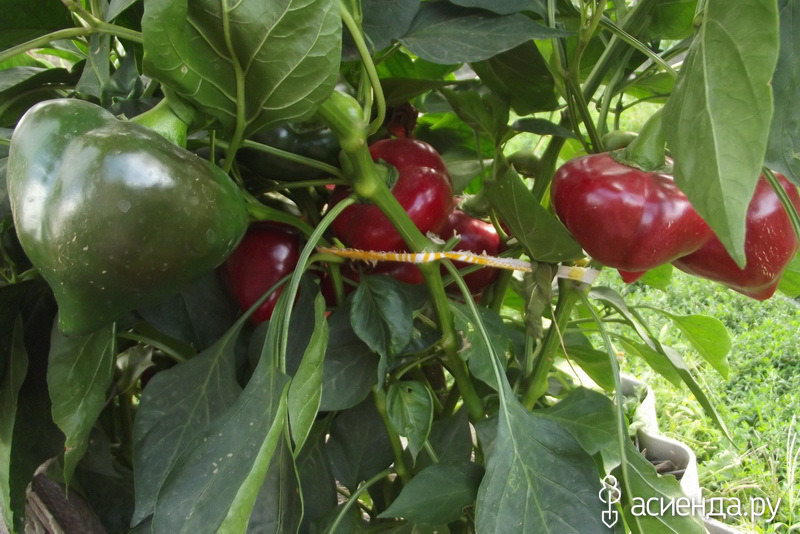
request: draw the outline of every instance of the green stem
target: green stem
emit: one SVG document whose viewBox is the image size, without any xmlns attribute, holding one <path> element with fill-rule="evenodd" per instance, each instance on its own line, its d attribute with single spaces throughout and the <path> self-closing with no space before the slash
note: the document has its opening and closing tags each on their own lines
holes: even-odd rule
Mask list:
<svg viewBox="0 0 800 534">
<path fill-rule="evenodd" d="M 614 156 L 618 162 L 635 167 L 647 172 L 663 170 L 667 169 L 666 163 L 665 150 L 666 141 L 662 126 L 662 107 L 650 117 L 642 128 L 638 136 L 623 150 Z"/>
<path fill-rule="evenodd" d="M 229 173 L 235 161 L 235 155 L 240 146 L 243 139 L 246 126 L 246 102 L 244 73 L 233 44 L 230 29 L 228 7 L 228 3 L 223 3 L 221 11 L 222 19 L 223 33 L 230 61 L 233 67 L 236 87 L 236 117 L 234 131 L 231 136 L 226 154 L 225 162 L 223 170 L 227 173 Z"/>
<path fill-rule="evenodd" d="M 344 2 L 340 1 L 340 12 L 342 20 L 350 33 L 357 48 L 371 85 L 377 110 L 377 115 L 374 121 L 369 125 L 369 133 L 373 134 L 378 131 L 385 119 L 386 111 L 386 104 L 379 77 L 376 69 L 360 29 L 345 5 Z"/>
<path fill-rule="evenodd" d="M 314 233 L 314 228 L 304 221 L 295 216 L 274 208 L 264 205 L 250 195 L 246 195 L 248 213 L 253 220 L 258 221 L 273 221 L 287 224 L 299 229 L 305 236 L 310 236 Z"/>
<path fill-rule="evenodd" d="M 588 286 L 576 281 L 564 279 L 559 279 L 559 294 L 554 315 L 553 323 L 549 327 L 535 361 L 533 371 L 523 389 L 523 404 L 527 409 L 532 409 L 535 403 L 547 391 L 547 377 L 554 361 L 554 355 L 559 345 L 562 334 L 566 329 L 572 309 L 585 292 Z"/>
<path fill-rule="evenodd" d="M 798 240 L 800 240 L 800 215 L 798 215 L 797 209 L 792 202 L 788 194 L 773 172 L 764 166 L 763 173 L 781 202 L 790 220 Z"/>
<path fill-rule="evenodd" d="M 354 504 L 358 502 L 358 498 L 370 487 L 382 479 L 390 475 L 391 471 L 387 469 L 378 473 L 366 481 L 354 492 L 350 495 L 347 501 L 338 513 L 334 522 L 325 530 L 325 534 L 337 534 L 339 525 L 347 514 Z"/>
<path fill-rule="evenodd" d="M 108 23 L 98 18 L 91 13 L 84 9 L 82 5 L 74 0 L 61 0 L 65 7 L 74 13 L 84 21 L 88 26 L 92 28 L 98 33 L 104 33 L 112 35 L 139 43 L 143 43 L 143 37 L 141 33 L 127 28 Z"/>
<path fill-rule="evenodd" d="M 460 340 L 456 330 L 454 318 L 444 286 L 438 262 L 418 264 L 427 285 L 442 334 L 442 348 L 445 354 L 447 367 L 451 374 L 466 406 L 471 420 L 478 421 L 484 417 L 483 403 L 472 382 L 466 364 L 458 353 L 460 346 Z"/>
<path fill-rule="evenodd" d="M 41 48 L 56 40 L 70 39 L 92 35 L 97 32 L 92 28 L 69 28 L 52 32 L 15 46 L 0 52 L 0 62 L 4 61 L 10 58 L 33 49 Z"/>
<path fill-rule="evenodd" d="M 403 484 L 407 484 L 411 479 L 411 475 L 403 457 L 403 448 L 398 435 L 395 432 L 392 427 L 388 416 L 386 404 L 386 393 L 381 387 L 376 386 L 373 390 L 375 406 L 385 426 L 390 442 L 394 457 L 394 471 L 401 480 Z"/>
<path fill-rule="evenodd" d="M 140 124 L 158 133 L 180 147 L 185 148 L 187 143 L 187 137 L 188 125 L 173 113 L 166 98 L 162 98 L 154 107 L 147 111 L 130 119 L 130 121 Z"/>
<path fill-rule="evenodd" d="M 247 148 L 257 150 L 263 152 L 300 164 L 313 168 L 334 176 L 339 179 L 344 179 L 344 176 L 339 168 L 323 162 L 274 147 L 250 140 L 243 140 L 240 145 L 241 148 Z M 223 146 L 222 142 L 219 142 L 220 146 Z"/>
<path fill-rule="evenodd" d="M 672 77 L 676 78 L 678 74 L 662 57 L 651 50 L 647 46 L 606 17 L 602 17 L 601 23 L 605 29 L 610 30 L 624 42 L 645 55 Z"/>
</svg>

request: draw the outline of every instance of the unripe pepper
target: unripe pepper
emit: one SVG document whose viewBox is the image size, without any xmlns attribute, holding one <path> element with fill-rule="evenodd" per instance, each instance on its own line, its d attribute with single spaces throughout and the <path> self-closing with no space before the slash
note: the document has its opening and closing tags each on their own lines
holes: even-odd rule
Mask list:
<svg viewBox="0 0 800 534">
<path fill-rule="evenodd" d="M 246 204 L 238 188 L 223 171 L 141 125 L 119 120 L 98 105 L 72 99 L 46 101 L 31 108 L 18 123 L 12 138 L 7 173 L 8 188 L 16 229 L 22 248 L 53 291 L 59 307 L 59 328 L 67 335 L 84 335 L 116 320 L 132 310 L 160 302 L 221 263 L 236 246 L 247 228 Z"/>
<path fill-rule="evenodd" d="M 643 272 L 696 251 L 711 238 L 712 232 L 668 174 L 644 171 L 618 162 L 608 152 L 572 159 L 559 168 L 553 179 L 551 190 L 552 203 L 558 217 L 590 256 L 602 264 L 631 272 Z"/>
<path fill-rule="evenodd" d="M 763 175 L 757 183 L 754 195 L 749 205 L 746 217 L 745 252 L 746 265 L 741 269 L 729 255 L 717 237 L 713 236 L 703 247 L 691 254 L 673 261 L 674 265 L 685 272 L 722 283 L 736 291 L 758 300 L 765 300 L 773 295 L 780 281 L 782 273 L 798 252 L 798 241 L 790 220 L 777 195 Z M 788 194 L 796 210 L 800 210 L 800 197 L 796 188 L 782 174 L 775 172 L 776 177 Z"/>
</svg>

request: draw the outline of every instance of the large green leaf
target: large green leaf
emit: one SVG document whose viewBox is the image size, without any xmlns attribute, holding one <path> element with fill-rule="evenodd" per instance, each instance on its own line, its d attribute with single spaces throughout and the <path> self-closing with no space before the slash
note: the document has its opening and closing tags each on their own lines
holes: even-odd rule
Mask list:
<svg viewBox="0 0 800 534">
<path fill-rule="evenodd" d="M 52 333 L 47 378 L 51 400 L 53 404 L 52 413 L 54 421 L 64 433 L 66 438 L 63 469 L 65 481 L 69 481 L 77 464 L 87 449 L 91 430 L 106 404 L 107 395 L 114 376 L 115 338 L 115 329 L 111 325 L 88 336 L 67 338 L 54 328 Z"/>
<path fill-rule="evenodd" d="M 297 471 L 292 451 L 287 439 L 279 439 L 276 449 L 272 457 L 267 475 L 259 491 L 253 511 L 247 524 L 247 532 L 254 534 L 273 532 L 277 533 L 286 532 L 296 532 L 300 523 L 303 507 L 301 499 Z"/>
<path fill-rule="evenodd" d="M 134 455 L 133 462 L 136 481 L 136 507 L 133 519 L 135 525 L 153 513 L 158 493 L 171 469 L 181 454 L 197 434 L 214 419 L 235 402 L 241 390 L 235 376 L 235 364 L 234 345 L 244 323 L 240 321 L 230 331 L 209 348 L 192 359 L 156 375 L 145 388 L 134 423 Z"/>
<path fill-rule="evenodd" d="M 615 408 L 609 398 L 602 394 L 585 388 L 577 388 L 566 397 L 555 405 L 542 411 L 540 415 L 551 419 L 570 432 L 588 454 L 594 455 L 602 451 L 606 465 L 617 465 L 619 461 L 619 445 L 617 435 Z"/>
<path fill-rule="evenodd" d="M 407 34 L 399 41 L 415 54 L 424 59 L 435 63 L 452 64 L 481 61 L 515 47 L 532 38 L 546 39 L 568 35 L 564 32 L 544 26 L 519 13 L 504 15 L 496 15 L 483 10 L 463 8 L 446 2 L 429 2 L 422 4 Z"/>
<path fill-rule="evenodd" d="M 483 134 L 493 141 L 493 146 L 501 146 L 509 130 L 509 104 L 492 94 L 481 94 L 476 90 L 464 91 L 456 91 L 446 88 L 441 90 L 457 115 L 476 132 Z"/>
<path fill-rule="evenodd" d="M 322 397 L 320 407 L 320 411 L 338 411 L 353 407 L 363 401 L 376 383 L 379 357 L 356 335 L 350 324 L 350 306 L 348 302 L 336 309 L 328 319 L 330 336 L 323 364 Z"/>
<path fill-rule="evenodd" d="M 398 496 L 392 503 L 379 517 L 392 517 L 403 518 L 416 523 L 432 525 L 445 524 L 459 519 L 463 514 L 463 509 L 475 503 L 476 498 L 483 471 L 479 465 L 468 461 L 446 462 L 433 464 L 419 472 L 402 490 Z"/>
<path fill-rule="evenodd" d="M 12 455 L 14 428 L 18 414 L 18 396 L 27 372 L 28 360 L 22 337 L 22 321 L 18 318 L 15 323 L 9 349 L 10 353 L 4 379 L 0 385 L 0 517 L 5 523 L 9 531 L 15 532 L 15 525 L 19 526 L 24 518 L 25 496 L 24 485 L 21 489 L 19 483 L 13 481 Z"/>
<path fill-rule="evenodd" d="M 295 460 L 299 478 L 303 504 L 303 516 L 301 528 L 301 532 L 308 532 L 310 524 L 337 507 L 337 494 L 336 483 L 331 468 L 325 445 L 327 438 L 328 425 L 326 421 L 319 421 L 312 429 L 305 446 Z"/>
<path fill-rule="evenodd" d="M 506 100 L 517 114 L 524 115 L 534 112 L 557 109 L 558 102 L 553 78 L 544 59 L 533 41 L 528 41 L 520 45 L 480 62 L 475 62 L 471 66 L 485 84 L 494 93 Z"/>
<path fill-rule="evenodd" d="M 362 25 L 363 30 L 370 40 L 375 50 L 381 50 L 391 44 L 392 41 L 401 37 L 407 32 L 419 8 L 420 0 L 362 0 L 362 7 L 363 18 Z"/>
<path fill-rule="evenodd" d="M 796 0 L 778 0 L 780 27 L 780 49 L 777 66 L 772 79 L 772 87 L 775 109 L 772 120 L 766 160 L 768 165 L 783 173 L 797 185 L 800 185 L 800 109 L 797 104 L 800 99 L 800 3 Z"/>
<path fill-rule="evenodd" d="M 285 439 L 286 401 L 289 378 L 273 366 L 272 358 L 264 357 L 260 361 L 246 387 L 233 405 L 197 432 L 171 467 L 160 489 L 153 518 L 153 531 L 158 532 L 193 533 L 206 531 L 239 532 L 244 530 L 251 514 L 260 488 L 266 478 L 273 454 L 281 439 Z M 265 345 L 270 342 L 269 334 Z"/>
<path fill-rule="evenodd" d="M 706 0 L 702 23 L 680 72 L 675 88 L 664 108 L 664 126 L 667 142 L 672 151 L 676 183 L 687 195 L 699 213 L 709 224 L 738 264 L 744 266 L 745 217 L 764 160 L 773 108 L 771 81 L 778 54 L 778 16 L 776 0 L 743 0 L 732 3 L 725 0 Z"/>
<path fill-rule="evenodd" d="M 296 450 L 301 450 L 316 417 L 320 404 L 322 392 L 323 368 L 323 361 L 328 341 L 328 325 L 325 319 L 325 302 L 321 293 L 317 293 L 314 306 L 315 327 L 298 368 L 290 384 L 288 394 L 288 403 L 290 427 Z"/>
<path fill-rule="evenodd" d="M 800 256 L 796 256 L 792 261 L 784 272 L 778 287 L 779 290 L 786 295 L 793 298 L 800 296 Z"/>
<path fill-rule="evenodd" d="M 500 14 L 510 14 L 530 10 L 540 15 L 544 16 L 546 12 L 545 8 L 540 0 L 505 0 L 501 2 L 494 0 L 449 0 L 454 4 L 466 7 L 482 8 Z"/>
<path fill-rule="evenodd" d="M 230 134 L 244 124 L 244 135 L 284 121 L 307 118 L 331 92 L 337 80 L 341 45 L 341 23 L 338 13 L 338 3 L 332 0 L 294 0 L 221 2 L 212 0 L 146 0 L 142 24 L 145 52 L 144 68 L 146 74 L 158 80 L 215 120 Z"/>
<path fill-rule="evenodd" d="M 539 204 L 516 172 L 511 169 L 496 182 L 488 185 L 486 189 L 488 199 L 504 221 L 509 225 L 512 234 L 526 249 L 532 258 L 538 261 L 553 263 L 580 258 L 583 254 L 580 246 L 556 217 Z"/>
<path fill-rule="evenodd" d="M 333 472 L 337 480 L 346 487 L 354 490 L 360 482 L 366 480 L 390 466 L 393 460 L 393 455 L 389 438 L 384 424 L 370 397 L 357 406 L 338 414 L 331 425 L 330 436 L 326 444 L 326 448 L 330 459 Z"/>
<path fill-rule="evenodd" d="M 27 0 L 23 2 L 16 0 L 0 0 L 0 11 L 4 14 L 0 19 L 0 49 L 6 49 L 13 45 L 22 43 L 58 29 L 67 28 L 73 26 L 69 10 L 58 0 Z"/>
<path fill-rule="evenodd" d="M 597 469 L 591 457 L 568 431 L 548 418 L 526 411 L 514 398 L 509 397 L 498 420 L 497 435 L 488 454 L 486 473 L 479 489 L 476 514 L 476 531 L 483 533 L 504 533 L 515 534 L 523 532 L 559 533 L 563 532 L 604 533 L 609 532 L 601 521 L 602 504 L 597 497 L 600 487 Z"/>
</svg>

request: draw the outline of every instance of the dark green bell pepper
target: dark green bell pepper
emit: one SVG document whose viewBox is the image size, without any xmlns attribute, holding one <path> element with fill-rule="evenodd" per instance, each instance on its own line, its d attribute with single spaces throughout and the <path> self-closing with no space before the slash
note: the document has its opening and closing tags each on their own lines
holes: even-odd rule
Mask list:
<svg viewBox="0 0 800 534">
<path fill-rule="evenodd" d="M 238 186 L 220 169 L 139 124 L 120 120 L 92 103 L 71 99 L 45 101 L 31 108 L 20 121 L 12 136 L 7 174 L 8 189 L 17 233 L 25 253 L 52 289 L 59 306 L 59 328 L 67 335 L 85 335 L 140 307 L 155 304 L 176 293 L 200 275 L 217 267 L 234 249 L 247 229 L 246 205 Z"/>
</svg>

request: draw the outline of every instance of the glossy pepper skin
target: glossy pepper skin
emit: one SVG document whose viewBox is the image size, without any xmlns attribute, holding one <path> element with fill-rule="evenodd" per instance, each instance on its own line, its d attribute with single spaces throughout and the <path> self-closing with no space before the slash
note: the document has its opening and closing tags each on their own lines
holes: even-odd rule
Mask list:
<svg viewBox="0 0 800 534">
<path fill-rule="evenodd" d="M 757 183 L 754 195 L 749 205 L 746 220 L 745 248 L 746 266 L 740 269 L 715 235 L 702 248 L 691 254 L 674 261 L 675 266 L 687 273 L 720 282 L 742 294 L 758 300 L 765 300 L 773 295 L 780 281 L 782 273 L 798 252 L 798 242 L 790 220 L 778 197 L 763 175 Z M 796 188 L 782 174 L 775 172 L 776 176 L 788 194 L 795 208 L 800 211 L 800 197 Z"/>
<path fill-rule="evenodd" d="M 236 300 L 242 310 L 247 310 L 268 290 L 283 277 L 295 270 L 300 254 L 300 243 L 298 234 L 288 226 L 277 223 L 262 222 L 252 225 L 237 248 L 222 266 L 222 273 Z M 269 296 L 250 317 L 255 325 L 270 319 L 283 288 L 283 286 Z"/>
<path fill-rule="evenodd" d="M 606 152 L 573 159 L 561 166 L 554 176 L 551 188 L 552 203 L 558 217 L 590 256 L 602 264 L 631 272 L 643 272 L 696 251 L 712 237 L 712 231 L 690 204 L 686 196 L 675 184 L 670 175 L 654 172 L 647 172 L 619 163 Z"/>
<path fill-rule="evenodd" d="M 143 126 L 119 120 L 99 106 L 73 98 L 46 101 L 31 108 L 20 121 L 12 137 L 7 174 L 8 189 L 17 233 L 26 255 L 51 287 L 59 306 L 59 328 L 67 335 L 85 335 L 140 307 L 156 304 L 183 288 L 200 275 L 215 268 L 233 251 L 247 228 L 247 208 L 238 188 L 222 171 Z"/>
<path fill-rule="evenodd" d="M 475 218 L 460 210 L 454 210 L 439 234 L 442 239 L 446 240 L 455 235 L 460 235 L 461 238 L 454 250 L 468 251 L 477 254 L 485 253 L 494 256 L 503 251 L 504 247 L 499 235 L 492 224 Z M 499 270 L 495 268 L 485 267 L 464 276 L 464 280 L 473 295 L 481 294 L 499 275 Z M 469 266 L 470 264 L 459 262 L 454 262 L 455 266 L 460 269 Z M 447 288 L 458 292 L 456 285 L 452 285 Z"/>
<path fill-rule="evenodd" d="M 378 141 L 369 147 L 373 160 L 382 160 L 395 167 L 399 175 L 391 190 L 421 233 L 438 232 L 447 220 L 453 208 L 451 181 L 445 165 L 436 151 L 429 144 L 414 139 L 399 138 Z M 401 251 L 406 249 L 405 243 L 390 221 L 377 206 L 369 204 L 357 204 L 346 208 L 332 224 L 333 232 L 347 246 L 358 249 L 382 251 Z M 337 186 L 331 197 L 331 205 L 335 205 L 349 194 L 349 188 Z"/>
</svg>

